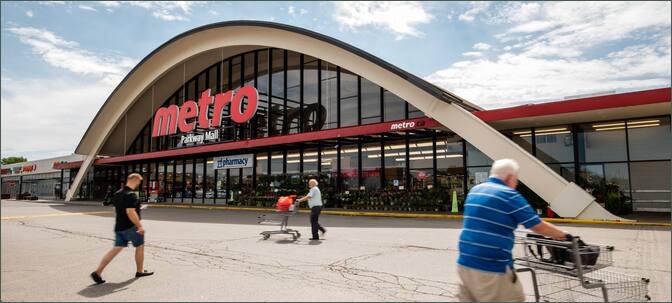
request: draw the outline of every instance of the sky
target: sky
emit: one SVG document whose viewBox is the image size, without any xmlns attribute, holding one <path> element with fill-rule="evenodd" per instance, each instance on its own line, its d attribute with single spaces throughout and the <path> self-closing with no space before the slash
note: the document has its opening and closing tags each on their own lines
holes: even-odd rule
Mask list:
<svg viewBox="0 0 672 303">
<path fill-rule="evenodd" d="M 206 24 L 229 20 L 263 20 L 299 26 L 336 38 L 364 50 L 485 108 L 496 108 L 557 100 L 576 95 L 632 91 L 671 86 L 671 2 L 187 2 L 103 1 L 99 2 L 55 1 L 10 2 L 2 0 L 0 21 L 1 97 L 1 156 L 23 155 L 31 160 L 71 154 L 98 110 L 117 84 L 141 59 L 167 40 L 185 31 Z"/>
</svg>

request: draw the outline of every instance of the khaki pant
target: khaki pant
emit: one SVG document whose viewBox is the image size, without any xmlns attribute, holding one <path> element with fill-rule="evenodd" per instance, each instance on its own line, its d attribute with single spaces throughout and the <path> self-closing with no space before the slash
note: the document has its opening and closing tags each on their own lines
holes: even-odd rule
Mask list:
<svg viewBox="0 0 672 303">
<path fill-rule="evenodd" d="M 514 282 L 515 273 L 511 269 L 507 269 L 506 273 L 496 273 L 481 271 L 458 265 L 458 274 L 461 280 L 458 297 L 461 302 L 487 302 L 491 301 L 520 302 L 525 302 L 525 297 L 522 285 L 519 279 Z"/>
</svg>

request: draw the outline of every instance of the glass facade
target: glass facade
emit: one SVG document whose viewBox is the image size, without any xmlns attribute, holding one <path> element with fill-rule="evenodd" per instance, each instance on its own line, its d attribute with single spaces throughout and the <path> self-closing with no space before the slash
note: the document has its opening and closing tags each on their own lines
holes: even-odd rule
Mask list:
<svg viewBox="0 0 672 303">
<path fill-rule="evenodd" d="M 326 205 L 330 207 L 400 210 L 420 210 L 447 209 L 453 196 L 461 203 L 467 190 L 487 179 L 492 159 L 456 135 L 442 130 L 423 129 L 379 135 L 337 138 L 254 148 L 244 151 L 216 152 L 190 157 L 156 160 L 119 166 L 98 166 L 82 191 L 82 195 L 99 196 L 108 183 L 114 186 L 129 172 L 140 172 L 147 178 L 142 188 L 148 198 L 157 202 L 223 204 L 255 206 L 271 206 L 279 195 L 305 192 L 307 178 L 318 178 Z M 424 116 L 420 111 L 391 92 L 347 70 L 318 58 L 282 49 L 262 49 L 227 58 L 217 62 L 190 79 L 164 102 L 164 106 L 197 98 L 204 89 L 212 89 L 213 93 L 240 88 L 242 84 L 256 86 L 260 99 L 256 116 L 247 124 L 235 125 L 225 118 L 219 139 L 205 144 L 277 136 L 401 120 Z M 651 117 L 639 119 L 502 130 L 503 133 L 566 179 L 577 183 L 600 199 L 612 201 L 615 195 L 629 209 L 640 211 L 670 211 L 670 159 L 671 155 L 670 117 Z M 180 148 L 177 137 L 151 138 L 150 120 L 127 150 L 129 154 L 152 152 Z M 254 153 L 254 168 L 213 170 L 213 156 Z M 422 199 L 439 200 L 443 207 L 427 206 L 418 201 L 399 204 L 395 199 L 413 201 L 408 192 L 422 192 Z M 545 202 L 530 201 L 535 208 L 545 208 Z M 226 107 L 223 115 L 228 116 L 230 110 Z"/>
</svg>

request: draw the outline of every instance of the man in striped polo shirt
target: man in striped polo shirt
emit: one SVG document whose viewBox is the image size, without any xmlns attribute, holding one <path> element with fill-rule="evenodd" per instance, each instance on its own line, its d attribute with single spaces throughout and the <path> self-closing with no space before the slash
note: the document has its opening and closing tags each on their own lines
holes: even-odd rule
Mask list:
<svg viewBox="0 0 672 303">
<path fill-rule="evenodd" d="M 517 190 L 519 166 L 516 161 L 509 159 L 502 159 L 494 162 L 490 172 L 490 177 L 487 181 L 472 188 L 467 196 L 464 207 L 464 218 L 463 227 L 459 240 L 458 273 L 462 282 L 458 296 L 461 301 L 524 301 L 525 297 L 522 286 L 513 269 L 512 251 L 514 242 L 514 231 L 519 224 L 535 232 L 558 240 L 565 239 L 566 233 L 549 223 L 542 221 L 525 199 Z"/>
</svg>

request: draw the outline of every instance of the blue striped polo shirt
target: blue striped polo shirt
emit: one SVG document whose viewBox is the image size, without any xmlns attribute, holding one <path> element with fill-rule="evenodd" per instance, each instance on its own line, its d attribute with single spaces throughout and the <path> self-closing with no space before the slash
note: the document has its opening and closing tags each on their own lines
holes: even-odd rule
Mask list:
<svg viewBox="0 0 672 303">
<path fill-rule="evenodd" d="M 507 186 L 500 180 L 496 178 L 489 178 L 487 181 L 472 188 L 468 194 L 464 206 L 464 216 L 463 227 L 459 240 L 459 253 L 458 264 L 466 267 L 489 272 L 505 273 L 508 266 L 513 266 L 512 251 L 514 240 L 514 231 L 519 224 L 528 229 L 542 222 L 540 218 L 526 200 L 518 191 Z"/>
</svg>

